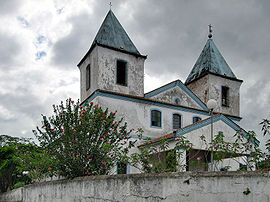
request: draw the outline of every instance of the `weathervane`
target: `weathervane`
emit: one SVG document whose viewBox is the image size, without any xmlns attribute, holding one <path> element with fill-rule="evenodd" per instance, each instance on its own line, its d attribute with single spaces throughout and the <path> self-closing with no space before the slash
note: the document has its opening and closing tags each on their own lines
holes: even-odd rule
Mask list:
<svg viewBox="0 0 270 202">
<path fill-rule="evenodd" d="M 208 37 L 211 38 L 212 38 L 213 35 L 212 34 L 213 30 L 212 29 L 213 26 L 210 24 L 208 25 L 209 29 L 209 33 Z"/>
<path fill-rule="evenodd" d="M 109 4 L 110 8 L 111 11 L 112 4 L 111 1 Z"/>
</svg>

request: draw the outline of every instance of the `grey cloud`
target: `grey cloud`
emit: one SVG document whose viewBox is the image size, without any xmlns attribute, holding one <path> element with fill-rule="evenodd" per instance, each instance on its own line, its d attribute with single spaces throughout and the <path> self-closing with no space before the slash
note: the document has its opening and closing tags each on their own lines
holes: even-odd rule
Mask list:
<svg viewBox="0 0 270 202">
<path fill-rule="evenodd" d="M 16 63 L 16 58 L 19 53 L 21 49 L 20 45 L 14 37 L 5 35 L 4 34 L 0 32 L 0 59 L 1 63 L 0 64 L 0 69 L 3 70 L 9 69 L 13 65 Z"/>
<path fill-rule="evenodd" d="M 10 14 L 14 12 L 21 6 L 22 2 L 22 0 L 1 0 L 0 3 L 0 15 L 5 15 Z"/>
</svg>

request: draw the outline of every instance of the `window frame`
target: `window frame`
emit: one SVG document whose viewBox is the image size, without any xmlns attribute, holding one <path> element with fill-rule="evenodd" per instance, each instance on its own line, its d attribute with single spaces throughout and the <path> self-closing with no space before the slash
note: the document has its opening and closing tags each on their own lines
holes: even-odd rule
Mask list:
<svg viewBox="0 0 270 202">
<path fill-rule="evenodd" d="M 158 109 L 151 109 L 150 112 L 150 127 L 155 128 L 162 128 L 162 111 Z M 157 126 L 153 125 L 153 121 L 152 112 L 155 111 L 156 111 L 160 113 L 160 126 Z"/>
<path fill-rule="evenodd" d="M 115 83 L 118 85 L 126 87 L 128 86 L 128 62 L 126 60 L 120 59 L 116 59 L 115 70 L 116 74 L 115 75 Z M 125 64 L 125 71 L 124 69 L 125 73 L 125 83 L 123 84 L 124 83 L 119 83 L 118 80 L 118 62 L 126 63 Z"/>
<path fill-rule="evenodd" d="M 86 67 L 86 73 L 85 76 L 86 74 L 85 80 L 86 78 L 85 83 L 86 87 L 86 91 L 90 89 L 91 87 L 91 64 L 89 63 Z"/>
<path fill-rule="evenodd" d="M 224 107 L 229 107 L 230 103 L 229 94 L 230 88 L 227 86 L 221 86 L 221 106 Z M 223 96 L 225 90 L 226 92 L 226 96 L 224 99 Z"/>
<path fill-rule="evenodd" d="M 121 162 L 117 162 L 116 165 L 116 174 L 128 174 L 129 172 L 129 164 Z M 120 171 L 120 167 L 121 163 L 123 165 L 125 165 L 125 170 L 124 171 L 126 172 L 118 172 Z"/>
<path fill-rule="evenodd" d="M 174 100 L 174 104 L 181 105 L 181 99 L 178 97 L 177 96 Z M 179 103 L 176 103 L 176 100 L 179 100 Z"/>
<path fill-rule="evenodd" d="M 183 118 L 182 114 L 178 113 L 173 113 L 172 116 L 172 129 L 175 130 L 182 128 L 182 116 Z M 174 128 L 174 115 L 178 115 L 180 118 L 180 127 L 178 128 Z"/>
<path fill-rule="evenodd" d="M 192 122 L 193 124 L 198 122 L 202 120 L 202 118 L 198 116 L 193 116 L 192 118 Z M 195 118 L 199 118 L 200 120 L 195 122 L 194 120 Z"/>
</svg>

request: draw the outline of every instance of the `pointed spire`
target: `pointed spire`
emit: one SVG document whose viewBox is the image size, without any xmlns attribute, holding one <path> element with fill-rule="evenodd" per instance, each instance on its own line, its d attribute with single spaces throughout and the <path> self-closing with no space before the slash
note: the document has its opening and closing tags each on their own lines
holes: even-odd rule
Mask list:
<svg viewBox="0 0 270 202">
<path fill-rule="evenodd" d="M 211 35 L 208 40 L 194 66 L 187 79 L 186 80 L 185 84 L 189 83 L 198 78 L 206 73 L 212 73 L 236 79 L 236 77 L 227 63 L 217 48 L 215 44 L 211 38 L 212 36 L 211 32 L 208 34 Z M 209 27 L 209 32 L 211 29 L 209 25 Z"/>
<path fill-rule="evenodd" d="M 119 49 L 127 52 L 134 53 L 140 55 L 139 51 L 137 49 L 115 16 L 111 9 L 110 9 L 101 26 L 96 36 L 92 45 L 93 46 L 97 43 L 100 45 L 104 45 L 113 48 Z"/>
</svg>

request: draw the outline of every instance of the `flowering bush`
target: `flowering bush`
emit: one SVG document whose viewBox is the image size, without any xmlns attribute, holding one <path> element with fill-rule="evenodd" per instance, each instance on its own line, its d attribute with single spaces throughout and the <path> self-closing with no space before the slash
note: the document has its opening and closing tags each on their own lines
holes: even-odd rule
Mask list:
<svg viewBox="0 0 270 202">
<path fill-rule="evenodd" d="M 79 101 L 76 103 L 70 99 L 65 102 L 65 106 L 63 102 L 57 106 L 53 105 L 54 115 L 48 118 L 43 115 L 42 128 L 36 127 L 38 128 L 34 132 L 40 142 L 40 145 L 46 150 L 55 163 L 49 169 L 49 171 L 65 177 L 71 178 L 79 176 L 108 174 L 116 163 L 120 161 L 123 162 L 126 158 L 128 151 L 131 146 L 129 143 L 130 134 L 132 130 L 127 130 L 127 123 L 122 124 L 122 120 L 117 121 L 115 117 L 115 113 L 105 110 L 91 102 L 83 106 L 79 105 Z"/>
</svg>

